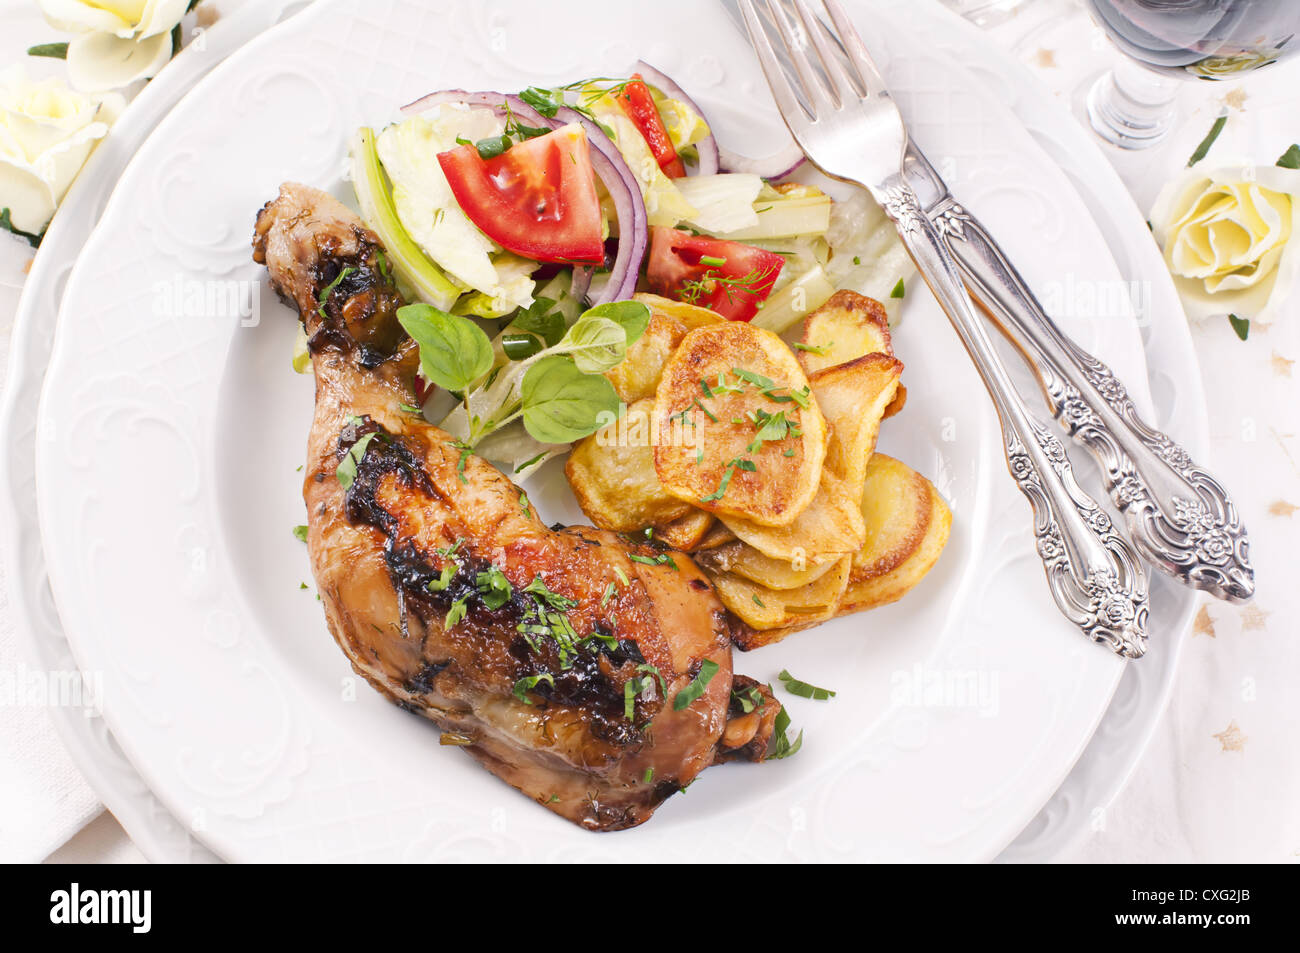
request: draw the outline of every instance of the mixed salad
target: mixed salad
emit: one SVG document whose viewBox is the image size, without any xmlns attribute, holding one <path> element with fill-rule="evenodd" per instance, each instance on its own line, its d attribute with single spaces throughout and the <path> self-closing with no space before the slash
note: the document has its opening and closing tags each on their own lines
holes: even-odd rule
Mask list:
<svg viewBox="0 0 1300 953">
<path fill-rule="evenodd" d="M 517 94 L 452 90 L 433 93 L 402 108 L 402 119 L 380 130 L 358 129 L 351 143 L 351 179 L 362 216 L 383 242 L 397 282 L 412 303 L 398 313 L 404 327 L 420 345 L 419 397 L 425 416 L 451 434 L 463 449 L 510 465 L 520 478 L 618 414 L 618 397 L 603 374 L 621 362 L 649 322 L 650 308 L 632 298 L 640 290 L 712 310 L 728 320 L 749 321 L 781 334 L 843 287 L 886 301 L 901 298 L 910 263 L 880 210 L 864 195 L 839 203 L 815 186 L 787 180 L 803 159 L 787 152 L 758 162 L 720 149 L 702 112 L 675 82 L 646 63 L 638 63 L 630 77 L 588 79 L 557 88 L 529 88 Z M 305 347 L 294 364 L 305 370 Z"/>
</svg>

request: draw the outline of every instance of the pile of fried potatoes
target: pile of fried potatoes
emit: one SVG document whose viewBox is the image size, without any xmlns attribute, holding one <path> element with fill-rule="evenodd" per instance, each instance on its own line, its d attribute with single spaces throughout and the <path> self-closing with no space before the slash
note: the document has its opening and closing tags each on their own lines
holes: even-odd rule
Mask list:
<svg viewBox="0 0 1300 953">
<path fill-rule="evenodd" d="M 735 627 L 737 645 L 748 650 L 832 618 L 894 602 L 917 584 L 936 562 L 948 538 L 952 515 L 929 480 L 875 448 L 880 422 L 900 411 L 906 399 L 884 309 L 876 300 L 842 290 L 804 320 L 801 339 L 792 347 L 778 335 L 745 323 L 725 321 L 709 310 L 651 295 L 637 295 L 653 311 L 647 331 L 630 347 L 625 361 L 607 374 L 628 409 L 621 419 L 576 445 L 565 470 L 580 507 L 597 526 L 624 533 L 647 531 L 669 548 L 691 553 L 712 580 L 722 602 L 744 625 Z"/>
</svg>

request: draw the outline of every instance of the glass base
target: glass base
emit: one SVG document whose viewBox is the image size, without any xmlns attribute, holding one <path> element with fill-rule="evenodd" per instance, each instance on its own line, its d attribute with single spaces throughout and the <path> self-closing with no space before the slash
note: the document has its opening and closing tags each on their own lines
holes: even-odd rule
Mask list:
<svg viewBox="0 0 1300 953">
<path fill-rule="evenodd" d="M 1115 146 L 1129 150 L 1139 150 L 1154 146 L 1166 138 L 1173 126 L 1177 111 L 1178 82 L 1156 74 L 1125 60 L 1094 82 L 1087 96 L 1086 107 L 1092 127 L 1101 138 Z"/>
</svg>

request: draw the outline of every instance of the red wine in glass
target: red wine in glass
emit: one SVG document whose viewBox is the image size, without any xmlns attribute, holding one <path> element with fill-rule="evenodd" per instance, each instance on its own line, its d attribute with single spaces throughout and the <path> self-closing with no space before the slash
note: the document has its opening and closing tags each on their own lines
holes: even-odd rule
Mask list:
<svg viewBox="0 0 1300 953">
<path fill-rule="evenodd" d="M 1270 65 L 1300 49 L 1300 0 L 1087 0 L 1093 17 L 1121 52 L 1147 69 L 1141 72 L 1124 60 L 1113 73 L 1102 77 L 1089 95 L 1088 108 L 1095 129 L 1108 141 L 1127 148 L 1142 148 L 1163 139 L 1173 119 L 1172 103 L 1178 90 L 1172 79 L 1234 80 L 1249 72 Z"/>
</svg>

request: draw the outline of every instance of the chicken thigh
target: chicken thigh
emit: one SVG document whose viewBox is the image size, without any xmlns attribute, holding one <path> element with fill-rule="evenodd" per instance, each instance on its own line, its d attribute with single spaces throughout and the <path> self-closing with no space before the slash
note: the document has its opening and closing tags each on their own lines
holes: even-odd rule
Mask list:
<svg viewBox="0 0 1300 953">
<path fill-rule="evenodd" d="M 444 744 L 457 745 L 510 785 L 570 821 L 592 830 L 618 830 L 642 823 L 665 800 L 716 761 L 764 758 L 780 706 L 764 686 L 732 675 L 728 616 L 705 577 L 688 556 L 588 526 L 547 528 L 517 486 L 487 462 L 463 451 L 412 407 L 417 351 L 395 317 L 403 302 L 377 236 L 335 198 L 310 187 L 288 183 L 257 215 L 253 258 L 266 265 L 275 290 L 297 308 L 306 329 L 317 389 L 304 481 L 310 559 L 330 631 L 359 674 L 396 703 L 437 723 Z"/>
</svg>

